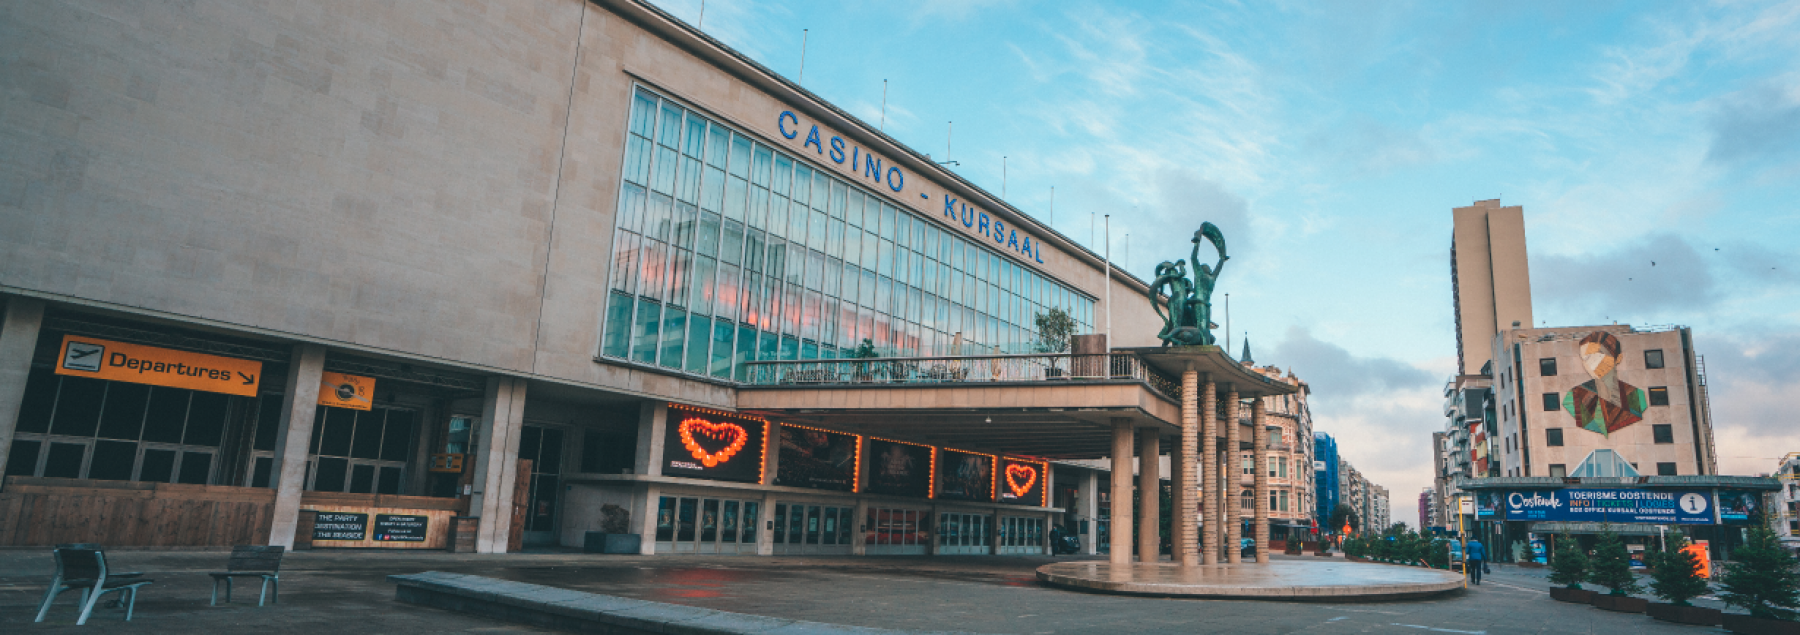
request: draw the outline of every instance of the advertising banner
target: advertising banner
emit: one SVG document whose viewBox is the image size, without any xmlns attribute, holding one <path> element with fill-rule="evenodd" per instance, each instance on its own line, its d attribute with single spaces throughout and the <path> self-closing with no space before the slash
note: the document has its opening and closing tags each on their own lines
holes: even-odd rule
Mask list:
<svg viewBox="0 0 1800 635">
<path fill-rule="evenodd" d="M 940 453 L 938 479 L 941 485 L 938 498 L 955 500 L 992 501 L 995 476 L 994 456 L 944 449 Z"/>
<path fill-rule="evenodd" d="M 56 374 L 245 396 L 256 396 L 262 362 L 69 335 L 64 338 L 55 369 Z"/>
<path fill-rule="evenodd" d="M 1718 499 L 1720 518 L 1724 524 L 1752 524 L 1762 507 L 1762 498 L 1761 493 L 1752 491 L 1730 490 L 1719 491 Z"/>
<path fill-rule="evenodd" d="M 374 527 L 375 541 L 426 542 L 429 517 L 421 515 L 403 515 L 377 514 Z"/>
<path fill-rule="evenodd" d="M 780 428 L 776 485 L 840 491 L 854 491 L 856 482 L 857 454 L 860 438 L 856 435 L 786 425 Z"/>
<path fill-rule="evenodd" d="M 1503 500 L 1505 519 L 1513 521 L 1563 521 L 1664 524 L 1713 524 L 1712 498 L 1708 493 L 1699 491 L 1624 489 L 1562 489 L 1558 490 L 1528 490 L 1505 492 Z"/>
<path fill-rule="evenodd" d="M 1499 519 L 1500 515 L 1501 500 L 1504 496 L 1501 492 L 1491 491 L 1485 491 L 1475 494 L 1475 517 L 1479 520 Z"/>
<path fill-rule="evenodd" d="M 316 516 L 313 533 L 313 541 L 361 541 L 365 539 L 368 522 L 368 514 L 360 513 L 328 512 L 319 512 Z"/>
<path fill-rule="evenodd" d="M 717 412 L 693 410 L 671 407 L 668 411 L 664 458 L 663 475 L 670 476 L 756 483 L 761 481 L 764 465 L 763 457 L 765 428 L 764 421 Z"/>
<path fill-rule="evenodd" d="M 318 405 L 346 408 L 366 411 L 371 409 L 375 383 L 374 378 L 324 371 L 321 375 L 321 384 L 317 401 Z"/>
<path fill-rule="evenodd" d="M 1047 506 L 1045 484 L 1048 474 L 1048 463 L 1012 458 L 1002 458 L 998 473 L 998 500 L 1002 502 L 1041 506 Z"/>
<path fill-rule="evenodd" d="M 865 445 L 865 460 L 870 464 L 868 481 L 861 489 L 867 493 L 895 496 L 926 498 L 931 495 L 932 483 L 933 447 L 872 438 Z"/>
</svg>

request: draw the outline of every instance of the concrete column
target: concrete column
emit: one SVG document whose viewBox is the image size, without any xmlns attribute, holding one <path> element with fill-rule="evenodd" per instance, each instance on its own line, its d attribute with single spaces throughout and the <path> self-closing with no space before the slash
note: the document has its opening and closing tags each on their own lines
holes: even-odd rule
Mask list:
<svg viewBox="0 0 1800 635">
<path fill-rule="evenodd" d="M 757 555 L 772 556 L 774 543 L 773 536 L 774 506 L 776 502 L 775 495 L 771 492 L 764 494 L 759 510 L 757 522 L 758 528 Z"/>
<path fill-rule="evenodd" d="M 1098 532 L 1097 525 L 1099 480 L 1097 470 L 1084 470 L 1080 488 L 1078 492 L 1077 503 L 1078 507 L 1077 516 L 1080 524 L 1075 528 L 1082 543 L 1082 553 L 1086 555 L 1098 555 Z M 1088 528 L 1084 534 L 1080 530 L 1082 525 Z"/>
<path fill-rule="evenodd" d="M 1172 505 L 1175 552 L 1172 557 L 1184 566 L 1200 565 L 1196 504 L 1196 495 L 1199 430 L 1199 376 L 1191 367 L 1182 374 L 1181 425 L 1181 436 L 1174 449 L 1173 465 L 1175 498 Z"/>
<path fill-rule="evenodd" d="M 1133 486 L 1132 476 L 1133 426 L 1129 418 L 1112 418 L 1111 495 L 1109 546 L 1109 561 L 1114 564 L 1130 564 L 1132 560 L 1132 546 L 1131 523 L 1134 517 L 1132 492 Z"/>
<path fill-rule="evenodd" d="M 765 426 L 764 445 L 764 459 L 765 463 L 761 485 L 774 485 L 779 469 L 781 424 L 771 421 Z"/>
<path fill-rule="evenodd" d="M 5 474 L 6 464 L 14 437 L 30 372 L 31 359 L 35 351 L 45 306 L 40 299 L 16 297 L 7 298 L 3 320 L 0 324 L 0 474 Z"/>
<path fill-rule="evenodd" d="M 1159 534 L 1160 514 L 1160 435 L 1156 428 L 1145 428 L 1140 431 L 1138 455 L 1138 484 L 1140 513 L 1137 530 L 1139 562 L 1156 564 L 1160 559 L 1160 538 Z"/>
<path fill-rule="evenodd" d="M 869 506 L 866 499 L 858 498 L 853 517 L 852 555 L 862 556 L 867 554 L 866 534 L 868 530 L 867 519 Z"/>
<path fill-rule="evenodd" d="M 1200 411 L 1203 423 L 1201 432 L 1203 471 L 1201 487 L 1204 493 L 1203 507 L 1208 520 L 1205 524 L 1201 549 L 1203 563 L 1209 565 L 1218 563 L 1221 533 L 1217 523 L 1219 505 L 1217 484 L 1220 480 L 1217 441 L 1218 426 L 1216 385 L 1207 377 L 1201 392 Z"/>
<path fill-rule="evenodd" d="M 1238 392 L 1233 389 L 1226 393 L 1226 449 L 1224 456 L 1229 467 L 1225 472 L 1225 483 L 1221 493 L 1226 502 L 1221 509 L 1225 521 L 1227 561 L 1232 564 L 1241 564 L 1241 550 L 1238 546 L 1241 539 L 1242 512 L 1239 493 L 1241 489 L 1240 428 L 1241 404 Z"/>
<path fill-rule="evenodd" d="M 276 497 L 272 512 L 269 545 L 293 548 L 297 520 L 304 489 L 310 445 L 317 409 L 318 396 L 326 351 L 324 347 L 312 344 L 302 344 L 294 346 L 286 380 L 274 459 L 273 471 L 276 476 Z"/>
<path fill-rule="evenodd" d="M 660 485 L 652 483 L 638 487 L 633 500 L 630 523 L 641 537 L 640 555 L 653 555 L 655 548 L 657 521 L 657 515 L 660 509 Z"/>
<path fill-rule="evenodd" d="M 637 445 L 634 463 L 634 474 L 660 476 L 663 460 L 668 407 L 666 403 L 658 401 L 641 403 L 637 439 Z"/>
<path fill-rule="evenodd" d="M 1254 441 L 1255 473 L 1254 483 L 1255 509 L 1254 525 L 1256 556 L 1256 563 L 1263 564 L 1269 562 L 1268 542 L 1269 542 L 1268 460 L 1265 450 L 1267 435 L 1264 425 L 1265 408 L 1263 400 L 1255 399 L 1252 405 L 1252 421 Z"/>
<path fill-rule="evenodd" d="M 517 478 L 518 447 L 525 401 L 526 384 L 525 380 L 506 377 L 493 377 L 488 380 L 484 398 L 482 426 L 479 431 L 478 456 L 471 510 L 479 514 L 480 520 L 477 547 L 477 553 L 506 553 L 510 536 L 514 483 Z"/>
</svg>

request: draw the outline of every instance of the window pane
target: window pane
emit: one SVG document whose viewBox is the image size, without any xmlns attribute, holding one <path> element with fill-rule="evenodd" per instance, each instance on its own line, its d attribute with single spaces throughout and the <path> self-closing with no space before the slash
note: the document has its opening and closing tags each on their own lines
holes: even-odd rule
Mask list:
<svg viewBox="0 0 1800 635">
<path fill-rule="evenodd" d="M 333 456 L 350 456 L 356 414 L 355 410 L 320 406 L 320 409 L 326 411 L 317 454 Z"/>
<path fill-rule="evenodd" d="M 29 374 L 26 389 L 18 416 L 17 432 L 41 433 L 48 431 L 55 404 L 56 394 L 61 382 L 59 377 L 50 370 L 33 368 Z M 13 465 L 9 459 L 8 465 Z"/>
<path fill-rule="evenodd" d="M 41 441 L 20 439 L 14 441 L 8 454 L 8 460 L 5 473 L 6 476 L 35 476 L 38 457 L 42 445 Z"/>
<path fill-rule="evenodd" d="M 176 455 L 175 450 L 144 449 L 143 453 L 142 462 L 137 480 L 147 482 L 172 482 L 174 474 L 174 466 Z"/>
<path fill-rule="evenodd" d="M 727 377 L 731 366 L 731 359 L 734 343 L 734 334 L 736 330 L 728 320 L 723 319 L 713 324 L 710 360 L 708 366 L 708 372 L 715 377 Z"/>
<path fill-rule="evenodd" d="M 183 452 L 178 483 L 187 484 L 204 485 L 209 484 L 213 455 L 209 453 L 193 452 Z"/>
<path fill-rule="evenodd" d="M 656 347 L 661 324 L 661 307 L 657 303 L 645 301 L 637 304 L 638 313 L 633 332 L 633 360 L 642 363 L 654 363 L 656 355 Z"/>
<path fill-rule="evenodd" d="M 610 298 L 607 316 L 606 330 L 603 336 L 602 354 L 611 357 L 622 358 L 628 356 L 628 333 L 631 325 L 632 299 L 621 293 L 613 292 Z M 257 448 L 273 450 L 273 446 L 269 448 Z"/>
<path fill-rule="evenodd" d="M 373 493 L 374 483 L 374 466 L 366 464 L 351 465 L 351 474 L 349 488 L 349 493 Z"/>
<path fill-rule="evenodd" d="M 181 442 L 183 426 L 187 415 L 191 391 L 180 389 L 156 387 L 151 392 L 144 428 L 143 440 L 152 442 L 177 443 Z"/>
<path fill-rule="evenodd" d="M 686 361 L 683 367 L 692 372 L 707 372 L 708 346 L 712 333 L 712 320 L 696 313 L 689 327 L 686 346 Z"/>
<path fill-rule="evenodd" d="M 376 493 L 380 494 L 397 495 L 401 493 L 400 489 L 402 469 L 398 467 L 388 466 L 379 468 L 379 478 L 376 489 Z"/>
<path fill-rule="evenodd" d="M 680 368 L 683 361 L 683 353 L 686 334 L 685 329 L 687 315 L 685 311 L 672 307 L 665 310 L 662 331 L 661 351 L 659 359 L 663 366 L 674 368 Z"/>
<path fill-rule="evenodd" d="M 195 392 L 192 398 L 184 440 L 185 444 L 215 447 L 220 445 L 228 407 L 228 397 L 222 394 L 207 392 Z"/>
<path fill-rule="evenodd" d="M 256 457 L 252 472 L 251 487 L 265 488 L 270 487 L 271 475 L 273 463 L 273 457 Z"/>
<path fill-rule="evenodd" d="M 52 432 L 61 435 L 89 437 L 95 435 L 107 381 L 83 377 L 65 377 L 58 397 Z"/>
<path fill-rule="evenodd" d="M 317 462 L 317 470 L 315 474 L 313 490 L 325 492 L 345 492 L 346 474 L 348 463 L 346 458 L 318 457 Z"/>
<path fill-rule="evenodd" d="M 145 409 L 148 404 L 150 389 L 147 385 L 113 382 L 108 387 L 102 418 L 97 436 L 101 438 L 129 440 L 137 440 L 141 431 Z"/>
<path fill-rule="evenodd" d="M 383 420 L 386 410 L 381 408 L 357 413 L 352 446 L 349 456 L 362 459 L 375 459 L 379 457 L 381 440 Z"/>
<path fill-rule="evenodd" d="M 136 457 L 138 442 L 96 441 L 93 458 L 90 463 L 88 479 L 101 480 L 130 480 Z"/>
<path fill-rule="evenodd" d="M 280 430 L 280 419 L 283 406 L 283 398 L 279 395 L 264 395 L 259 400 L 253 445 L 253 450 L 274 451 Z"/>
</svg>

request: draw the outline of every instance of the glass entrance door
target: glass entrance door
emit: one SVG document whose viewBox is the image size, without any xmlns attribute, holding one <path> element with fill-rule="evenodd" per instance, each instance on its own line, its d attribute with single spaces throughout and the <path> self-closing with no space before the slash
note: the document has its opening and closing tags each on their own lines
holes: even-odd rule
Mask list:
<svg viewBox="0 0 1800 635">
<path fill-rule="evenodd" d="M 986 555 L 993 552 L 989 533 L 994 516 L 986 514 L 962 513 L 944 513 L 939 515 L 938 547 L 937 554 L 942 555 Z"/>
<path fill-rule="evenodd" d="M 536 545 L 555 544 L 560 495 L 560 471 L 564 448 L 564 430 L 560 428 L 525 424 L 521 432 L 518 459 L 532 461 L 523 539 L 527 544 Z"/>
<path fill-rule="evenodd" d="M 1000 554 L 1045 554 L 1044 531 L 1045 520 L 1040 517 L 1002 517 L 999 523 Z"/>
<path fill-rule="evenodd" d="M 822 505 L 792 504 L 776 504 L 774 522 L 774 555 L 830 554 L 845 555 L 852 553 L 852 526 L 854 522 L 854 508 Z"/>
<path fill-rule="evenodd" d="M 869 508 L 865 520 L 865 547 L 867 555 L 923 555 L 927 553 L 931 515 L 928 511 L 897 509 L 885 509 Z"/>
<path fill-rule="evenodd" d="M 656 540 L 656 553 L 756 554 L 758 522 L 760 502 L 727 499 L 660 496 Z"/>
</svg>

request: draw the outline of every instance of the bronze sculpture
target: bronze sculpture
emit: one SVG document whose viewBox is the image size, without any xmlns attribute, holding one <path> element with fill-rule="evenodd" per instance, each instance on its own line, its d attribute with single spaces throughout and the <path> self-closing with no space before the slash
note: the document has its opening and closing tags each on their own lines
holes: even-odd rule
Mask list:
<svg viewBox="0 0 1800 635">
<path fill-rule="evenodd" d="M 1205 222 L 1193 237 L 1194 248 L 1190 259 L 1161 263 L 1156 268 L 1156 277 L 1150 286 L 1148 293 L 1153 307 L 1164 320 L 1164 326 L 1158 335 L 1165 345 L 1212 345 L 1216 341 L 1210 331 L 1219 326 L 1211 321 L 1212 307 L 1210 300 L 1218 276 L 1229 257 L 1222 232 L 1211 222 Z M 1211 242 L 1219 254 L 1219 260 L 1213 265 L 1200 264 L 1200 245 L 1203 240 Z M 1188 266 L 1192 263 L 1193 279 L 1189 279 Z"/>
</svg>

